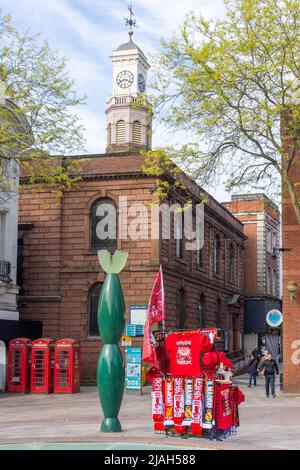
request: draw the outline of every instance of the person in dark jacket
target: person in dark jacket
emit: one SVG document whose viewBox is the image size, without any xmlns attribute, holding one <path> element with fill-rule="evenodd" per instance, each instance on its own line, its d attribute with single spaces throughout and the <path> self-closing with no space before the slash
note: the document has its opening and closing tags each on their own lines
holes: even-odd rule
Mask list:
<svg viewBox="0 0 300 470">
<path fill-rule="evenodd" d="M 257 348 L 256 348 L 252 351 L 251 356 L 252 356 L 259 361 L 263 355 L 261 350 Z"/>
<path fill-rule="evenodd" d="M 259 361 L 258 360 L 253 354 L 248 364 L 248 366 L 249 382 L 248 387 L 251 387 L 252 383 L 252 379 L 254 383 L 254 386 L 256 386 L 256 379 Z"/>
<path fill-rule="evenodd" d="M 275 390 L 275 374 L 279 375 L 279 370 L 278 366 L 276 362 L 273 358 L 271 353 L 268 353 L 267 357 L 262 363 L 260 367 L 260 369 L 263 373 L 265 377 L 265 381 L 266 397 L 270 397 L 270 387 L 271 385 L 271 389 L 272 397 L 275 398 L 276 397 Z"/>
</svg>

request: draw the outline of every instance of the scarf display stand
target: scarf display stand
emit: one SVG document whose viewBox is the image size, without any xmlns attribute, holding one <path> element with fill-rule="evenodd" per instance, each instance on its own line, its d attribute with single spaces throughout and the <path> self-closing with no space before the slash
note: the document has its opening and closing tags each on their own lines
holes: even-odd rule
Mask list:
<svg viewBox="0 0 300 470">
<path fill-rule="evenodd" d="M 216 351 L 215 342 L 217 335 L 211 334 L 213 329 L 206 330 L 177 330 L 165 335 L 164 339 L 160 338 L 160 348 L 163 353 L 159 362 L 165 367 L 154 371 L 152 379 L 152 419 L 155 433 L 163 433 L 167 436 L 186 438 L 195 437 L 205 437 L 211 440 L 222 440 L 236 434 L 239 428 L 239 418 L 238 407 L 244 400 L 244 395 L 234 383 L 232 379 L 234 367 L 223 351 Z"/>
</svg>

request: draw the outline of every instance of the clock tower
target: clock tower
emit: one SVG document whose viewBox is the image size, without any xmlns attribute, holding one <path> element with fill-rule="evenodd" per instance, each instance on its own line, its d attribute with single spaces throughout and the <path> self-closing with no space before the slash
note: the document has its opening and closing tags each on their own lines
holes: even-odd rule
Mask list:
<svg viewBox="0 0 300 470">
<path fill-rule="evenodd" d="M 119 46 L 113 53 L 111 57 L 113 66 L 113 77 L 112 96 L 108 99 L 106 108 L 107 124 L 107 145 L 106 150 L 108 153 L 115 152 L 131 151 L 138 152 L 141 148 L 151 148 L 151 113 L 148 105 L 145 101 L 147 72 L 150 66 L 145 56 L 138 46 L 133 42 L 132 37 L 133 33 L 132 28 L 135 24 L 131 7 L 130 8 L 130 18 L 126 21 L 130 27 L 129 36 L 129 41 Z"/>
</svg>

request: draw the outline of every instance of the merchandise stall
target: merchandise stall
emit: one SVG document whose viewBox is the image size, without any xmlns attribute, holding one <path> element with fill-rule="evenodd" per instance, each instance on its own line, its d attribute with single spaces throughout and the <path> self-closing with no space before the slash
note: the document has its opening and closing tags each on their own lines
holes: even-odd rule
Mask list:
<svg viewBox="0 0 300 470">
<path fill-rule="evenodd" d="M 148 377 L 152 382 L 152 416 L 155 432 L 175 436 L 205 436 L 211 439 L 221 440 L 236 433 L 239 427 L 238 405 L 244 401 L 244 395 L 232 381 L 234 367 L 223 351 L 218 351 L 217 344 L 219 333 L 216 328 L 201 330 L 181 330 L 157 335 L 156 349 L 159 367 L 154 367 L 148 372 Z"/>
</svg>

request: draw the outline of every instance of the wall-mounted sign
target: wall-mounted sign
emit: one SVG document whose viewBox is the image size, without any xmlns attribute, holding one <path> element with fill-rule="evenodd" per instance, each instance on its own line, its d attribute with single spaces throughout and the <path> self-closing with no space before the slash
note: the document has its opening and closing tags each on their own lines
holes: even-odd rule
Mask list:
<svg viewBox="0 0 300 470">
<path fill-rule="evenodd" d="M 146 304 L 141 306 L 130 306 L 129 309 L 129 322 L 130 324 L 141 325 L 145 326 L 145 322 L 148 308 Z"/>
<path fill-rule="evenodd" d="M 138 347 L 128 347 L 126 351 L 126 389 L 131 390 L 141 390 L 142 386 L 141 368 L 142 358 L 142 349 Z"/>
<path fill-rule="evenodd" d="M 121 345 L 125 347 L 132 346 L 132 338 L 129 336 L 122 336 Z"/>
<path fill-rule="evenodd" d="M 143 336 L 144 334 L 144 327 L 143 325 L 135 324 L 126 324 L 125 331 L 125 335 L 132 337 L 139 336 Z"/>
<path fill-rule="evenodd" d="M 275 327 L 273 328 L 280 326 L 283 321 L 283 317 L 282 313 L 278 310 L 277 309 L 273 309 L 269 311 L 268 312 L 266 316 L 266 323 L 271 327 Z"/>
</svg>

